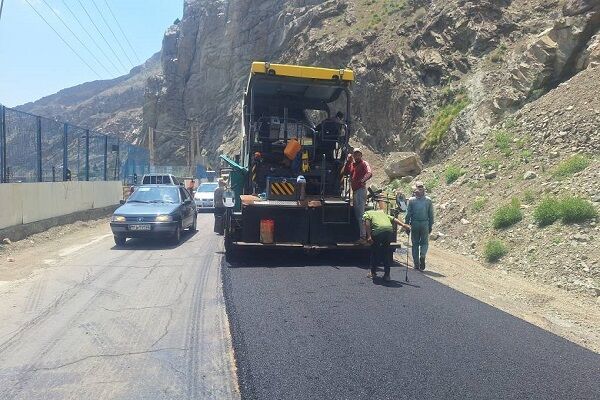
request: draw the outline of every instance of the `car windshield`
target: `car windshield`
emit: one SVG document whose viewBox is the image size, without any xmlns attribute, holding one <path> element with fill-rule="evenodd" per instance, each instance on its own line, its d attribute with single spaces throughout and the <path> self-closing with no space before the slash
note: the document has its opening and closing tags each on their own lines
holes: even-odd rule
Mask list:
<svg viewBox="0 0 600 400">
<path fill-rule="evenodd" d="M 179 203 L 179 193 L 177 187 L 140 187 L 129 197 L 128 202 L 155 203 Z"/>
<path fill-rule="evenodd" d="M 216 189 L 218 185 L 215 183 L 208 184 L 204 183 L 206 184 L 202 184 L 198 190 L 198 192 L 214 192 Z"/>
</svg>

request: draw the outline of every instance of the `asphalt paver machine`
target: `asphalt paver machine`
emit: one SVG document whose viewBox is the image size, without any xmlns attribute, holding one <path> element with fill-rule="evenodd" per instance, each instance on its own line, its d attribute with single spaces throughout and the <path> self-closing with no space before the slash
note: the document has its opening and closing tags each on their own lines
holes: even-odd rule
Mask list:
<svg viewBox="0 0 600 400">
<path fill-rule="evenodd" d="M 308 250 L 361 248 L 355 243 L 359 238 L 358 224 L 352 207 L 350 186 L 344 168 L 349 149 L 349 140 L 352 132 L 351 115 L 350 86 L 354 80 L 354 72 L 347 69 L 333 69 L 253 62 L 243 101 L 243 134 L 240 155 L 235 161 L 225 156 L 221 157 L 230 170 L 231 206 L 225 216 L 225 244 L 228 257 L 255 247 L 282 248 L 302 248 Z"/>
</svg>

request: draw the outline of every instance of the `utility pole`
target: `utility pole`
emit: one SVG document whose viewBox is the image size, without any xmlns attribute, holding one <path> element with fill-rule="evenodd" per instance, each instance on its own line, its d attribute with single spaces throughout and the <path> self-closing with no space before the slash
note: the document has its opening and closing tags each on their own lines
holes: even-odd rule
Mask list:
<svg viewBox="0 0 600 400">
<path fill-rule="evenodd" d="M 154 136 L 154 128 L 152 127 L 148 127 L 148 139 L 149 149 L 150 165 L 153 166 L 155 165 Z"/>
</svg>

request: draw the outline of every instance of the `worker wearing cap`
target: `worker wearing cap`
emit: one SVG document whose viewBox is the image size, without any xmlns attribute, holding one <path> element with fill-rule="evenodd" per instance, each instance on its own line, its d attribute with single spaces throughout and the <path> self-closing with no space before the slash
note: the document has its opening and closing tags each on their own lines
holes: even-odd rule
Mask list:
<svg viewBox="0 0 600 400">
<path fill-rule="evenodd" d="M 384 281 L 390 281 L 390 270 L 392 262 L 392 253 L 390 245 L 394 238 L 394 234 L 393 223 L 398 224 L 405 232 L 410 233 L 410 226 L 391 216 L 385 212 L 386 206 L 386 202 L 383 197 L 377 198 L 379 210 L 369 210 L 364 213 L 363 218 L 366 234 L 367 241 L 371 246 L 370 269 L 368 277 L 374 279 L 377 275 L 377 267 L 380 263 L 384 263 Z"/>
<path fill-rule="evenodd" d="M 359 225 L 360 236 L 359 243 L 365 245 L 367 244 L 365 227 L 362 222 L 362 218 L 365 211 L 367 196 L 366 182 L 372 177 L 371 167 L 366 161 L 362 159 L 362 152 L 360 148 L 354 148 L 353 153 L 349 154 L 344 169 L 344 174 L 350 175 L 351 187 L 353 191 L 353 206 L 355 215 Z"/>
<path fill-rule="evenodd" d="M 409 199 L 405 220 L 405 222 L 411 226 L 412 238 L 412 254 L 415 269 L 425 270 L 425 260 L 428 248 L 429 233 L 431 233 L 434 222 L 434 216 L 432 200 L 427 196 L 425 196 L 425 188 L 422 182 L 416 181 L 414 189 L 414 196 Z"/>
</svg>

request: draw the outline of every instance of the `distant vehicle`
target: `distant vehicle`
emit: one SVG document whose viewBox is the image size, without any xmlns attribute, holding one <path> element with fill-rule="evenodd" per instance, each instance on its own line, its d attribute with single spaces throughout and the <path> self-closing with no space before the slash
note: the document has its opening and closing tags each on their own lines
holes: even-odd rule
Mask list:
<svg viewBox="0 0 600 400">
<path fill-rule="evenodd" d="M 188 228 L 192 231 L 196 231 L 197 223 L 197 212 L 190 193 L 184 187 L 170 185 L 147 185 L 138 187 L 130 196 L 126 202 L 114 212 L 110 224 L 114 237 L 115 245 L 124 246 L 128 238 L 169 237 L 174 244 L 180 243 L 182 230 Z"/>
<path fill-rule="evenodd" d="M 214 209 L 214 192 L 218 187 L 218 183 L 212 182 L 205 182 L 200 185 L 195 193 L 194 198 L 195 203 L 198 211 L 205 210 Z"/>
<path fill-rule="evenodd" d="M 146 185 L 155 184 L 162 185 L 181 185 L 181 181 L 171 174 L 147 174 L 143 176 L 141 185 Z"/>
</svg>

